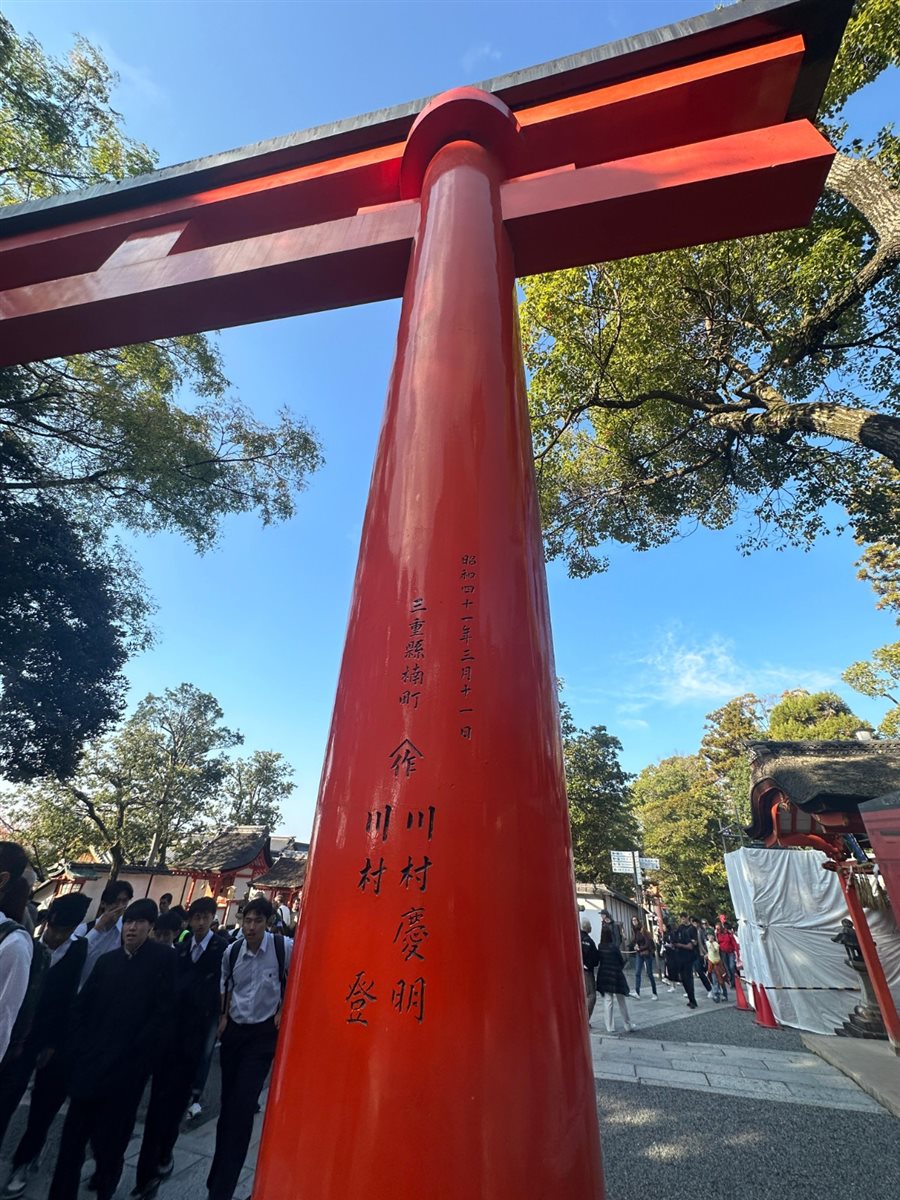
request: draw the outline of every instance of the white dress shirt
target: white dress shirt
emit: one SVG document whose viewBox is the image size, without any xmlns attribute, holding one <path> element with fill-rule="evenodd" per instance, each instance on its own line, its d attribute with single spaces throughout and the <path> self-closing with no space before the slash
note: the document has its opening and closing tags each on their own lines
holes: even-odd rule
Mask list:
<svg viewBox="0 0 900 1200">
<path fill-rule="evenodd" d="M 7 934 L 0 943 L 0 1060 L 4 1055 L 8 1047 L 12 1030 L 27 989 L 33 950 L 33 939 L 23 928 Z M 0 923 L 6 920 L 0 913 Z"/>
<path fill-rule="evenodd" d="M 196 963 L 208 946 L 214 935 L 211 928 L 199 943 L 192 935 L 190 942 L 190 951 L 192 962 Z"/>
<path fill-rule="evenodd" d="M 121 945 L 122 929 L 121 917 L 110 929 L 103 931 L 98 930 L 96 926 L 87 932 L 86 937 L 88 945 L 86 959 L 78 989 L 83 988 L 95 965 L 101 955 L 118 949 Z"/>
<path fill-rule="evenodd" d="M 231 993 L 229 1016 L 236 1024 L 254 1024 L 262 1022 L 275 1015 L 281 1003 L 281 988 L 273 935 L 266 931 L 258 951 L 250 951 L 245 940 L 235 943 L 240 946 L 232 975 L 230 963 L 233 947 L 227 949 L 222 959 L 221 994 Z M 293 943 L 291 938 L 284 938 L 286 975 L 289 968 Z"/>
<path fill-rule="evenodd" d="M 53 967 L 63 958 L 72 945 L 76 940 L 76 935 L 74 932 L 60 945 L 50 951 L 50 959 L 49 966 Z M 45 938 L 42 936 L 41 941 L 46 944 Z"/>
</svg>

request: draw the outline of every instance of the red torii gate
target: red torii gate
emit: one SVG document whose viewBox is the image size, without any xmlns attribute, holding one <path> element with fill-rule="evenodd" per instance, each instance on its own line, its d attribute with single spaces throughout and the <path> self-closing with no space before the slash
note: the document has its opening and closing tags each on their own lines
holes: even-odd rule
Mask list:
<svg viewBox="0 0 900 1200">
<path fill-rule="evenodd" d="M 341 675 L 323 774 L 299 938 L 254 1193 L 264 1200 L 426 1195 L 432 1200 L 602 1197 L 603 1190 L 593 1077 L 588 1048 L 545 579 L 515 302 L 515 276 L 796 226 L 808 222 L 834 153 L 811 124 L 850 8 L 850 0 L 759 0 L 438 98 L 109 186 L 9 209 L 0 218 L 0 365 L 403 295 L 398 345 L 364 527 Z M 499 927 L 496 898 L 525 883 L 532 903 L 528 940 Z"/>
</svg>

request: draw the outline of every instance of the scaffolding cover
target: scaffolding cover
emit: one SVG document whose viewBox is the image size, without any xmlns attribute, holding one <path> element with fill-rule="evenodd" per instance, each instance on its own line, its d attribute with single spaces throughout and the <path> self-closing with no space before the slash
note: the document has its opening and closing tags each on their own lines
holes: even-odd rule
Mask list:
<svg viewBox="0 0 900 1200">
<path fill-rule="evenodd" d="M 784 1025 L 820 1034 L 833 1034 L 861 1000 L 857 973 L 850 967 L 843 945 L 830 940 L 840 931 L 841 921 L 849 915 L 836 874 L 822 869 L 827 856 L 814 850 L 744 848 L 724 856 L 737 926 L 745 979 L 765 986 L 776 1019 Z M 900 934 L 892 912 L 865 911 L 894 1000 L 900 1005 Z"/>
</svg>

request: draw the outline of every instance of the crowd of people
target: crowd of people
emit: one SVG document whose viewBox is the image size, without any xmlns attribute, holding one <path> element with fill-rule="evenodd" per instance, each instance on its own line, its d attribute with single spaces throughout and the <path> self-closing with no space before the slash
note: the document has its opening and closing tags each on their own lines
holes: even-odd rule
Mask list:
<svg viewBox="0 0 900 1200">
<path fill-rule="evenodd" d="M 13 1152 L 12 1171 L 0 1195 L 0 1200 L 21 1197 L 38 1165 L 53 1119 L 68 1104 L 47 1200 L 76 1200 L 89 1145 L 95 1166 L 88 1184 L 99 1200 L 112 1200 L 123 1172 L 125 1154 L 146 1088 L 149 1094 L 132 1198 L 151 1200 L 174 1169 L 173 1152 L 185 1119 L 197 1117 L 216 1045 L 220 1046 L 221 1094 L 214 1155 L 206 1183 L 209 1200 L 231 1200 L 248 1152 L 260 1096 L 274 1056 L 293 944 L 289 908 L 256 895 L 243 905 L 240 922 L 233 930 L 218 930 L 216 902 L 210 897 L 196 898 L 186 911 L 170 897 L 134 899 L 131 883 L 116 880 L 103 890 L 96 919 L 85 922 L 91 900 L 80 892 L 60 895 L 42 912 L 30 904 L 29 862 L 21 845 L 0 841 L 0 1148 L 14 1114 L 31 1084 L 27 1125 Z"/>
<path fill-rule="evenodd" d="M 600 938 L 593 940 L 591 919 L 583 917 L 581 923 L 581 943 L 588 1021 L 590 1027 L 598 994 L 603 998 L 606 1030 L 611 1033 L 615 1030 L 614 999 L 617 1004 L 625 1032 L 633 1031 L 626 996 L 640 999 L 642 981 L 645 976 L 653 999 L 658 1000 L 657 971 L 660 984 L 665 981 L 670 994 L 682 987 L 688 1009 L 696 1009 L 695 977 L 699 979 L 712 1002 L 728 1002 L 728 988 L 734 988 L 738 967 L 739 945 L 723 914 L 714 926 L 703 919 L 682 914 L 677 922 L 667 921 L 654 933 L 635 915 L 627 934 L 607 910 L 600 910 Z M 625 972 L 628 957 L 634 963 L 634 990 L 632 994 Z"/>
</svg>

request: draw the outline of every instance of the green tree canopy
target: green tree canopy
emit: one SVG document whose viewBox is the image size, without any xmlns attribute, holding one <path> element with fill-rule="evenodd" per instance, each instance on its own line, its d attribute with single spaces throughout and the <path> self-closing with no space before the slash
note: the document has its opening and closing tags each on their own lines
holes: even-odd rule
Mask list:
<svg viewBox="0 0 900 1200">
<path fill-rule="evenodd" d="M 643 550 L 669 541 L 697 523 L 713 530 L 737 524 L 745 552 L 773 540 L 806 547 L 832 522 L 832 501 L 844 507 L 854 528 L 868 542 L 895 537 L 898 488 L 893 469 L 900 465 L 900 303 L 900 141 L 888 126 L 866 145 L 855 137 L 843 114 L 847 99 L 900 59 L 900 7 L 892 0 L 860 0 L 851 20 L 826 99 L 822 125 L 840 149 L 810 228 L 653 255 L 526 279 L 521 316 L 530 380 L 530 400 L 547 554 L 565 558 L 573 576 L 603 569 L 602 547 L 609 538 Z"/>
<path fill-rule="evenodd" d="M 718 787 L 727 819 L 731 826 L 743 827 L 750 823 L 751 815 L 749 802 L 751 771 L 747 748 L 750 743 L 765 737 L 766 714 L 763 702 L 751 692 L 733 699 L 707 716 L 699 755 L 707 765 L 711 778 Z"/>
<path fill-rule="evenodd" d="M 601 882 L 623 891 L 631 891 L 632 884 L 622 876 L 612 876 L 610 854 L 612 850 L 628 850 L 639 846 L 639 832 L 632 808 L 629 783 L 632 778 L 620 765 L 621 743 L 600 724 L 586 731 L 575 729 L 570 723 L 563 747 L 576 879 L 585 882 Z"/>
<path fill-rule="evenodd" d="M 42 870 L 61 859 L 86 854 L 107 857 L 114 877 L 125 864 L 164 866 L 184 858 L 226 824 L 253 823 L 275 824 L 280 820 L 279 803 L 293 790 L 292 769 L 280 753 L 263 749 L 243 759 L 231 759 L 226 752 L 243 742 L 242 734 L 224 725 L 224 713 L 215 697 L 186 682 L 159 695 L 148 694 L 115 732 L 89 742 L 72 779 L 45 778 L 19 790 L 13 799 L 9 823 Z"/>
<path fill-rule="evenodd" d="M 900 641 L 875 649 L 870 660 L 856 662 L 844 671 L 842 677 L 855 690 L 869 697 L 888 700 L 892 706 L 879 725 L 879 732 L 888 737 L 900 737 Z"/>
<path fill-rule="evenodd" d="M 230 764 L 221 789 L 223 823 L 229 825 L 266 825 L 272 832 L 281 824 L 283 817 L 281 805 L 295 791 L 294 770 L 279 752 L 271 751 L 257 751 L 246 758 L 233 760 Z"/>
<path fill-rule="evenodd" d="M 283 404 L 273 425 L 255 418 L 233 393 L 214 342 L 197 335 L 0 370 L 0 495 L 6 507 L 0 534 L 0 561 L 9 562 L 21 549 L 17 540 L 28 521 L 63 521 L 68 560 L 84 582 L 91 577 L 97 600 L 94 631 L 77 667 L 64 668 L 61 654 L 46 656 L 39 679 L 26 675 L 26 659 L 44 654 L 33 624 L 34 646 L 20 644 L 30 631 L 18 624 L 19 647 L 3 646 L 6 629 L 0 624 L 0 665 L 5 703 L 16 710 L 15 729 L 0 723 L 0 768 L 19 776 L 38 770 L 66 774 L 83 739 L 101 732 L 121 710 L 122 665 L 137 639 L 146 638 L 147 606 L 135 605 L 134 569 L 108 539 L 112 528 L 177 532 L 202 551 L 215 544 L 227 514 L 254 512 L 266 523 L 291 517 L 297 497 L 323 459 L 313 432 Z M 126 135 L 109 99 L 115 77 L 97 49 L 79 38 L 66 59 L 50 58 L 33 38 L 20 37 L 0 15 L 0 205 L 42 198 L 70 189 L 117 181 L 152 169 L 156 159 L 150 150 Z M 43 581 L 25 579 L 28 555 L 20 560 L 19 594 L 49 595 Z M 66 753 L 59 752 L 54 724 L 65 717 Z M 47 699 L 54 687 L 71 698 L 64 714 L 59 697 Z M 30 729 L 25 749 L 20 729 Z"/>
<path fill-rule="evenodd" d="M 659 885 L 664 902 L 673 915 L 685 911 L 692 915 L 713 916 L 730 903 L 719 831 L 727 816 L 721 793 L 711 775 L 707 765 L 699 755 L 670 757 L 641 771 L 633 785 L 635 809 L 643 831 L 643 843 L 646 854 L 660 857 Z"/>
<path fill-rule="evenodd" d="M 778 741 L 805 740 L 851 740 L 857 731 L 871 730 L 871 725 L 855 715 L 845 701 L 834 692 L 826 691 L 811 693 L 801 688 L 784 694 L 780 701 L 771 710 L 769 721 L 768 738 Z"/>
</svg>

